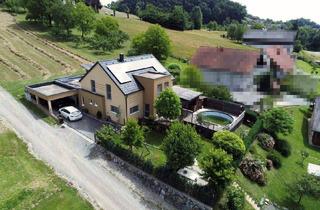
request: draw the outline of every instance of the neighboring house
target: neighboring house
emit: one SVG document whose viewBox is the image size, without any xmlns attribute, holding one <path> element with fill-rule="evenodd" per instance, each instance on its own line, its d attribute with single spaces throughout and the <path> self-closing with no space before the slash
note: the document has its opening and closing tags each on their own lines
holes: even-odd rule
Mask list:
<svg viewBox="0 0 320 210">
<path fill-rule="evenodd" d="M 229 88 L 233 92 L 254 91 L 259 90 L 278 89 L 281 81 L 280 81 L 285 75 L 293 73 L 294 67 L 294 59 L 285 49 L 280 46 L 276 46 L 278 47 L 263 49 L 259 51 L 212 47 L 200 47 L 193 57 L 191 63 L 196 66 L 202 71 L 205 82 L 216 85 L 223 85 Z"/>
<path fill-rule="evenodd" d="M 283 48 L 287 49 L 289 53 L 293 52 L 294 43 L 296 35 L 296 32 L 294 31 L 277 30 L 273 31 L 261 30 L 249 30 L 243 34 L 243 42 L 245 45 L 249 45 L 260 49 L 273 48 L 276 46 L 280 46 Z"/>
<path fill-rule="evenodd" d="M 317 97 L 315 101 L 313 113 L 309 124 L 309 143 L 312 145 L 320 147 L 320 97 Z"/>
<path fill-rule="evenodd" d="M 118 123 L 123 124 L 130 118 L 139 118 L 155 116 L 154 103 L 157 97 L 163 90 L 172 86 L 173 77 L 153 55 L 146 55 L 126 58 L 121 54 L 118 60 L 99 61 L 94 64 L 86 65 L 87 69 L 87 73 L 81 77 L 76 77 L 62 78 L 50 83 L 39 84 L 26 87 L 26 95 L 29 100 L 41 105 L 45 105 L 51 113 L 56 109 L 54 103 L 58 100 L 64 99 L 64 96 L 71 96 L 75 103 L 83 110 L 92 115 L 113 121 Z M 52 91 L 54 89 L 57 91 Z"/>
</svg>

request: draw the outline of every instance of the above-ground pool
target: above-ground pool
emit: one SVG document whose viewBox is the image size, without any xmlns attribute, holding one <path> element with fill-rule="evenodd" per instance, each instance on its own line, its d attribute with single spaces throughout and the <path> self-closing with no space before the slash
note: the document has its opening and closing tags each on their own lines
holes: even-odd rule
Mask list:
<svg viewBox="0 0 320 210">
<path fill-rule="evenodd" d="M 201 111 L 197 113 L 198 119 L 199 121 L 199 117 L 200 115 L 202 119 L 200 120 L 213 124 L 223 125 L 223 126 L 231 124 L 234 120 L 234 118 L 230 115 L 226 113 L 218 111 L 213 110 L 209 110 L 203 111 L 199 110 Z"/>
</svg>

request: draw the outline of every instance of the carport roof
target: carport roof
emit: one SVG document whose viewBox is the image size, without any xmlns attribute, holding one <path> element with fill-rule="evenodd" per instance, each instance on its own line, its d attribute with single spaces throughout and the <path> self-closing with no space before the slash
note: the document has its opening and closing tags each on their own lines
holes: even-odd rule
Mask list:
<svg viewBox="0 0 320 210">
<path fill-rule="evenodd" d="M 31 88 L 35 91 L 41 94 L 46 96 L 50 96 L 60 94 L 65 93 L 70 91 L 70 89 L 65 88 L 61 86 L 54 84 L 49 84 L 47 85 Z"/>
</svg>

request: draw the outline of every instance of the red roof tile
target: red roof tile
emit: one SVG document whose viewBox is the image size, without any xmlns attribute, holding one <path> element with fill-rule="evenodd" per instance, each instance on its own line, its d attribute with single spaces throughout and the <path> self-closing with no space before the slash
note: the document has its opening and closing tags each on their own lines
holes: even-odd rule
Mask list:
<svg viewBox="0 0 320 210">
<path fill-rule="evenodd" d="M 227 48 L 211 47 L 200 47 L 195 54 L 192 59 L 192 64 L 200 68 L 205 69 L 219 71 L 228 71 L 236 73 L 249 74 L 255 67 L 260 56 L 260 53 L 256 51 L 243 50 Z"/>
</svg>

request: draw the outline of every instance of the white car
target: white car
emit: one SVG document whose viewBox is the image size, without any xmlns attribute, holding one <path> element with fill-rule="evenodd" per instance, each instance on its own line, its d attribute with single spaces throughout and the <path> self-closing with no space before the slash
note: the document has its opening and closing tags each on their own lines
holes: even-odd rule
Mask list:
<svg viewBox="0 0 320 210">
<path fill-rule="evenodd" d="M 59 114 L 62 115 L 62 116 L 70 121 L 76 121 L 82 119 L 83 116 L 81 112 L 76 108 L 72 106 L 67 106 L 69 107 L 64 107 L 60 109 L 59 110 Z"/>
</svg>

